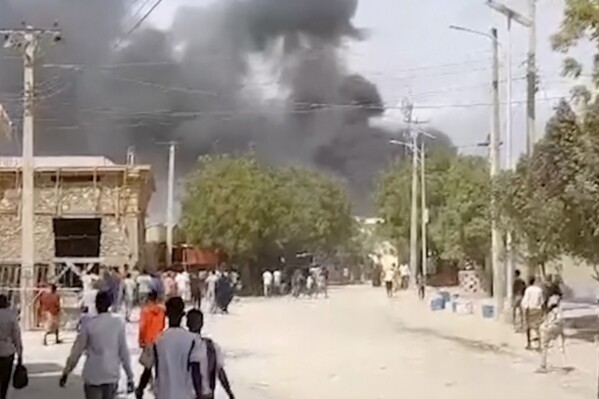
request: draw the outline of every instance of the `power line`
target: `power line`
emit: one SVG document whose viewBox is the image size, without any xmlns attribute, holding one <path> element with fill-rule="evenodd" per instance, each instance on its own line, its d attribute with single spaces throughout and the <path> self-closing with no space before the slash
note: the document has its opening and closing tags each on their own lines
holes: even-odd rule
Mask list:
<svg viewBox="0 0 599 399">
<path fill-rule="evenodd" d="M 121 43 L 125 40 L 142 25 L 144 21 L 148 18 L 157 7 L 161 4 L 163 0 L 157 0 L 153 5 L 141 18 L 129 31 L 127 31 L 125 35 L 116 43 L 114 47 L 117 48 L 119 47 Z"/>
</svg>

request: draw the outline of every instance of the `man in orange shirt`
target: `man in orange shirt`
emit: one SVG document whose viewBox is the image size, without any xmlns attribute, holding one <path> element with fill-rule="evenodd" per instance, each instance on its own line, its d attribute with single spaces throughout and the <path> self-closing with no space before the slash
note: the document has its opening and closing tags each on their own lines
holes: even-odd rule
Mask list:
<svg viewBox="0 0 599 399">
<path fill-rule="evenodd" d="M 47 336 L 54 333 L 56 337 L 56 343 L 59 344 L 63 342 L 59 338 L 61 303 L 59 294 L 57 292 L 57 285 L 52 284 L 49 291 L 42 294 L 40 298 L 40 307 L 45 323 L 45 332 L 42 345 L 47 346 Z"/>
<path fill-rule="evenodd" d="M 165 309 L 158 301 L 158 294 L 155 290 L 148 294 L 148 300 L 141 310 L 139 326 L 139 345 L 142 350 L 141 358 L 153 357 L 153 352 L 152 347 L 165 328 Z M 152 377 L 152 372 L 151 368 L 144 368 L 138 387 L 135 393 L 137 399 L 143 398 L 143 394 L 145 389 Z"/>
</svg>

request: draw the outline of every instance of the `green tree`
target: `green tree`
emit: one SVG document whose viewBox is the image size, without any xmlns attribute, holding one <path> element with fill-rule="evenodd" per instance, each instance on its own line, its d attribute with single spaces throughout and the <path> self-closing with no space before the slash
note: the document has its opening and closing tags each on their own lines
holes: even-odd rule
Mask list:
<svg viewBox="0 0 599 399">
<path fill-rule="evenodd" d="M 482 264 L 490 244 L 490 215 L 489 210 L 490 198 L 488 169 L 484 158 L 458 155 L 451 151 L 431 151 L 426 157 L 426 179 L 427 205 L 430 221 L 428 246 L 430 251 L 445 260 L 458 262 L 466 260 L 474 260 Z M 412 173 L 411 162 L 403 161 L 392 166 L 382 176 L 376 198 L 379 217 L 383 219 L 383 230 L 400 248 L 404 248 L 410 237 L 411 199 L 411 183 Z"/>
<path fill-rule="evenodd" d="M 218 248 L 232 258 L 256 259 L 265 244 L 276 237 L 277 225 L 272 211 L 276 205 L 274 193 L 276 186 L 276 181 L 271 171 L 263 167 L 252 157 L 235 157 L 227 155 L 202 157 L 197 168 L 188 179 L 186 194 L 182 207 L 182 225 L 191 244 L 203 247 Z"/>
<path fill-rule="evenodd" d="M 442 175 L 442 192 L 443 202 L 437 211 L 437 215 L 431 220 L 430 233 L 438 247 L 440 257 L 445 260 L 472 261 L 478 265 L 483 265 L 490 251 L 490 238 L 491 224 L 490 201 L 491 197 L 488 164 L 486 158 L 475 156 L 457 156 L 452 161 L 449 168 Z"/>
<path fill-rule="evenodd" d="M 559 31 L 552 38 L 552 44 L 554 49 L 561 52 L 566 53 L 579 44 L 581 40 L 587 39 L 596 46 L 596 51 L 592 73 L 593 82 L 595 86 L 599 86 L 599 5 L 597 0 L 565 0 L 564 14 Z M 563 74 L 576 78 L 581 76 L 583 72 L 583 68 L 580 61 L 570 57 L 565 59 L 563 66 Z M 583 85 L 577 85 L 572 91 L 574 96 L 583 103 L 586 104 L 592 99 L 592 95 L 588 88 Z"/>
<path fill-rule="evenodd" d="M 339 246 L 346 244 L 352 237 L 354 233 L 354 220 L 351 214 L 351 207 L 349 199 L 343 187 L 339 182 L 316 171 L 306 168 L 290 167 L 277 172 L 278 189 L 276 194 L 277 216 L 279 231 L 278 235 L 281 242 L 301 250 L 330 254 L 337 250 Z"/>
</svg>

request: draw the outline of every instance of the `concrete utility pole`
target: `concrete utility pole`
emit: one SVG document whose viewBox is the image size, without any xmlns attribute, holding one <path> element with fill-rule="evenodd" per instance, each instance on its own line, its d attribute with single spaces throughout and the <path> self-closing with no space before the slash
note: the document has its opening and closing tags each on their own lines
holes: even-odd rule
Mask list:
<svg viewBox="0 0 599 399">
<path fill-rule="evenodd" d="M 500 162 L 499 150 L 500 136 L 500 111 L 499 88 L 499 58 L 498 49 L 499 45 L 498 40 L 497 29 L 493 28 L 491 30 L 493 60 L 492 77 L 492 99 L 493 105 L 489 155 L 491 181 L 493 181 L 499 170 Z M 491 251 L 492 257 L 491 262 L 494 275 L 493 282 L 493 291 L 496 304 L 497 316 L 501 315 L 503 311 L 505 295 L 505 269 L 504 265 L 500 260 L 500 254 L 501 248 L 500 235 L 497 224 L 496 211 L 496 202 L 493 195 L 491 195 L 492 227 L 491 233 L 492 245 Z"/>
<path fill-rule="evenodd" d="M 411 101 L 405 100 L 403 105 L 404 119 L 408 127 L 408 132 L 411 136 L 412 140 L 412 180 L 411 203 L 411 218 L 410 241 L 410 267 L 412 276 L 416 276 L 417 270 L 417 256 L 418 222 L 417 218 L 418 214 L 418 156 L 417 152 L 418 146 L 418 136 L 416 132 L 412 127 L 412 121 L 413 105 Z"/>
<path fill-rule="evenodd" d="M 504 15 L 507 20 L 507 25 L 508 43 L 506 48 L 507 68 L 506 107 L 506 168 L 511 170 L 513 166 L 512 153 L 512 137 L 513 133 L 512 122 L 512 66 L 511 43 L 511 33 L 512 21 L 516 22 L 522 26 L 534 30 L 533 24 L 533 20 L 502 4 L 494 0 L 487 0 L 487 5 L 494 10 Z M 515 267 L 514 255 L 512 247 L 512 234 L 508 231 L 506 235 L 506 241 L 505 256 L 507 265 L 506 270 L 507 282 L 506 287 L 508 298 L 512 300 L 512 289 Z M 530 126 L 527 119 L 527 152 L 529 151 L 530 143 Z M 532 112 L 534 116 L 534 95 L 533 93 L 532 106 Z M 529 94 L 527 103 L 530 103 L 530 89 Z M 534 130 L 534 120 L 532 126 Z M 530 66 L 530 57 L 529 59 L 529 68 Z M 528 0 L 534 2 L 535 0 Z"/>
<path fill-rule="evenodd" d="M 529 15 L 530 19 L 528 60 L 527 67 L 527 154 L 532 155 L 533 150 L 536 137 L 535 124 L 536 120 L 535 111 L 536 89 L 536 67 L 535 63 L 536 53 L 536 0 L 529 0 Z"/>
<path fill-rule="evenodd" d="M 34 71 L 36 52 L 42 40 L 48 38 L 55 42 L 61 41 L 61 33 L 57 30 L 36 29 L 27 26 L 21 29 L 0 29 L 0 35 L 4 36 L 5 42 L 4 46 L 18 50 L 23 54 L 24 79 L 23 118 L 22 188 L 21 195 L 21 232 L 22 236 L 21 251 L 20 302 L 22 329 L 27 330 L 32 327 L 33 319 L 33 290 L 35 286 L 34 275 L 35 254 L 34 243 L 34 214 L 35 210 L 34 195 L 34 112 L 35 88 Z"/>
<path fill-rule="evenodd" d="M 174 213 L 173 215 L 174 199 L 175 164 L 176 148 L 176 143 L 174 142 L 169 143 L 168 178 L 167 209 L 166 232 L 167 247 L 166 260 L 167 266 L 171 266 L 172 262 L 173 246 Z"/>
<path fill-rule="evenodd" d="M 429 215 L 426 200 L 426 182 L 425 177 L 426 173 L 425 168 L 425 140 L 422 139 L 420 151 L 421 183 L 421 236 L 422 244 L 421 242 L 422 250 L 422 276 L 425 288 L 426 286 L 426 280 L 428 271 L 427 260 L 427 225 L 429 221 Z M 415 148 L 413 152 L 417 152 Z"/>
</svg>

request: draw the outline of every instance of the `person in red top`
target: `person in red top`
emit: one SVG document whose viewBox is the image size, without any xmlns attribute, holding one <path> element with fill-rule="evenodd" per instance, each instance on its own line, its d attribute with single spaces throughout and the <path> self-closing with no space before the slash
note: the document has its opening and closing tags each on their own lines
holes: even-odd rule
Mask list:
<svg viewBox="0 0 599 399">
<path fill-rule="evenodd" d="M 142 350 L 141 358 L 145 358 L 153 356 L 152 347 L 165 328 L 165 309 L 158 301 L 158 293 L 153 291 L 148 294 L 148 300 L 141 310 L 139 325 L 139 345 Z M 139 384 L 135 392 L 137 399 L 143 398 L 144 391 L 152 377 L 152 372 L 151 368 L 144 368 Z"/>
<path fill-rule="evenodd" d="M 54 333 L 56 337 L 56 343 L 59 344 L 63 342 L 59 338 L 61 303 L 60 296 L 57 291 L 57 285 L 52 284 L 49 291 L 43 293 L 40 298 L 40 304 L 41 312 L 44 318 L 45 324 L 45 332 L 42 345 L 47 346 L 47 336 Z"/>
</svg>

